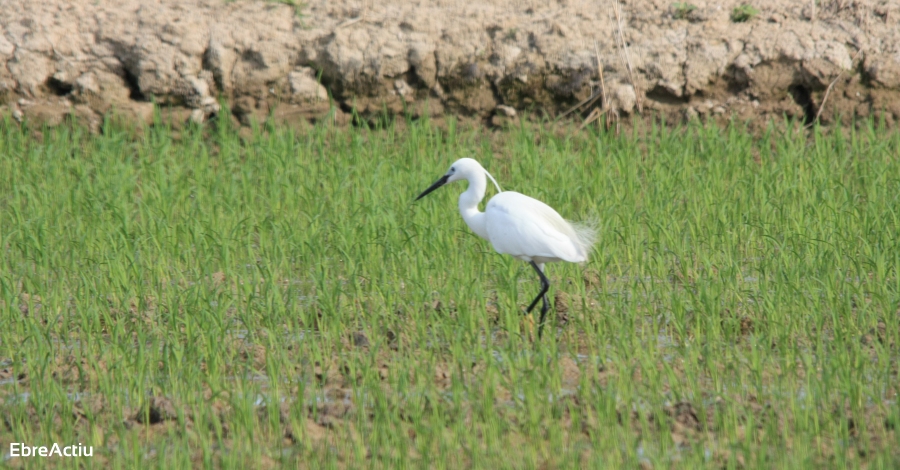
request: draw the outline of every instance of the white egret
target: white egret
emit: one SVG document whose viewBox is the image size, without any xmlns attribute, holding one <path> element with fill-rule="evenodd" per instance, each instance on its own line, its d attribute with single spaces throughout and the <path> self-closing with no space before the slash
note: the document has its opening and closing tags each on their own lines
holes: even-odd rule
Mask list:
<svg viewBox="0 0 900 470">
<path fill-rule="evenodd" d="M 468 180 L 468 189 L 460 195 L 458 205 L 461 216 L 472 231 L 490 242 L 498 253 L 510 255 L 531 265 L 540 277 L 541 291 L 524 312 L 527 316 L 533 309 L 541 299 L 542 305 L 538 337 L 541 337 L 545 317 L 550 307 L 546 294 L 551 284 L 544 273 L 544 263 L 563 261 L 579 263 L 586 261 L 595 237 L 595 230 L 592 226 L 568 222 L 552 208 L 543 202 L 513 191 L 502 191 L 494 178 L 475 159 L 463 158 L 456 161 L 445 174 L 416 198 L 417 201 L 447 183 L 462 180 Z M 484 212 L 478 211 L 478 205 L 484 197 L 486 188 L 486 176 L 490 178 L 499 192 L 490 199 Z"/>
</svg>

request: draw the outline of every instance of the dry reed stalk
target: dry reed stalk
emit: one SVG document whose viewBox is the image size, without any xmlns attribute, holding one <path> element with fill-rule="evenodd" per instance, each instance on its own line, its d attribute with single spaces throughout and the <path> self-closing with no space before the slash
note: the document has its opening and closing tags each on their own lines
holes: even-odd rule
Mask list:
<svg viewBox="0 0 900 470">
<path fill-rule="evenodd" d="M 643 112 L 641 94 L 638 85 L 635 80 L 627 44 L 624 38 L 619 4 L 618 0 L 614 0 L 614 10 L 618 31 L 618 37 L 619 41 L 617 43 L 621 48 L 623 52 L 621 55 L 624 59 L 630 82 L 635 92 L 636 104 L 639 113 Z"/>
<path fill-rule="evenodd" d="M 605 84 L 603 72 L 603 66 L 600 58 L 599 49 L 596 40 L 594 42 L 594 49 L 597 62 L 597 66 L 601 84 L 602 107 L 607 108 L 609 104 L 607 97 L 605 88 Z"/>
<path fill-rule="evenodd" d="M 605 114 L 610 111 L 609 107 L 604 106 L 603 108 L 594 108 L 590 114 L 586 118 L 582 124 L 578 128 L 579 131 L 583 129 L 594 121 L 598 119 Z"/>
<path fill-rule="evenodd" d="M 818 122 L 826 103 L 831 91 L 836 83 L 843 75 L 845 71 L 841 69 L 841 71 L 835 79 L 831 81 L 827 88 L 815 117 L 810 123 L 805 126 L 805 128 L 810 128 L 814 123 Z M 860 48 L 851 60 L 851 69 L 853 68 L 853 64 L 855 63 L 857 59 L 864 50 L 864 48 Z"/>
</svg>

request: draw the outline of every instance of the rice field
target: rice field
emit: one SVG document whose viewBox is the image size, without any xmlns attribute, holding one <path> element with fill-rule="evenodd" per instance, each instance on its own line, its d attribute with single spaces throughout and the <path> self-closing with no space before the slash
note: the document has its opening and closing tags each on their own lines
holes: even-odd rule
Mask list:
<svg viewBox="0 0 900 470">
<path fill-rule="evenodd" d="M 742 126 L 641 127 L 621 134 L 524 122 L 499 131 L 422 120 L 377 128 L 261 125 L 243 133 L 226 125 L 171 130 L 162 125 L 138 130 L 108 124 L 99 136 L 77 126 L 31 130 L 7 119 L 0 126 L 0 465 L 11 468 L 796 468 L 897 468 L 900 464 L 900 377 L 900 133 L 870 123 L 829 132 L 776 123 L 754 136 Z M 414 197 L 464 155 L 478 159 L 504 187 L 544 200 L 570 220 L 599 220 L 598 244 L 586 265 L 548 264 L 553 310 L 541 341 L 522 312 L 540 288 L 529 265 L 499 254 L 465 227 L 455 203 L 466 183 L 455 183 L 413 204 Z M 91 457 L 15 457 L 13 443 L 31 446 L 78 445 Z"/>
</svg>

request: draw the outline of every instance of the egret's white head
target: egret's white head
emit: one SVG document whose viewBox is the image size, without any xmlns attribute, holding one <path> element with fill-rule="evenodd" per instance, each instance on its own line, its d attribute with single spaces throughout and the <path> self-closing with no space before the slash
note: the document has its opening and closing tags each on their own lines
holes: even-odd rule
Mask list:
<svg viewBox="0 0 900 470">
<path fill-rule="evenodd" d="M 450 168 L 445 175 L 448 176 L 447 183 L 466 179 L 470 175 L 483 172 L 485 171 L 481 165 L 476 160 L 469 158 L 461 158 L 452 164 Z"/>
<path fill-rule="evenodd" d="M 445 174 L 416 198 L 418 200 L 447 183 L 461 180 L 465 180 L 482 175 L 487 175 L 498 189 L 498 191 L 501 191 L 493 177 L 475 160 L 471 158 L 461 158 L 453 163 Z"/>
</svg>

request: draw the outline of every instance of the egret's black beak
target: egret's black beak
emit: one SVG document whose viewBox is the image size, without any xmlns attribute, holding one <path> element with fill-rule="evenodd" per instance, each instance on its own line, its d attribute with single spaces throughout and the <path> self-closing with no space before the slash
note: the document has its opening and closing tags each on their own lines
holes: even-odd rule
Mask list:
<svg viewBox="0 0 900 470">
<path fill-rule="evenodd" d="M 420 199 L 442 186 L 447 183 L 448 179 L 449 179 L 450 175 L 444 175 L 433 184 L 420 194 L 416 199 L 416 201 Z"/>
</svg>

